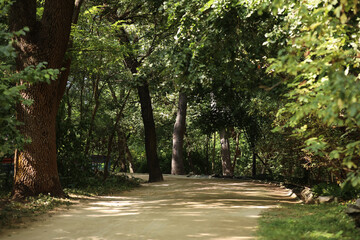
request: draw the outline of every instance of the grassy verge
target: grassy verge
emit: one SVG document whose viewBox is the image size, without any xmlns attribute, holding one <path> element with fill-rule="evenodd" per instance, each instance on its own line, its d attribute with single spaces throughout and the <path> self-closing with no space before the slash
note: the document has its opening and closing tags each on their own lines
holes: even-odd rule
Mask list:
<svg viewBox="0 0 360 240">
<path fill-rule="evenodd" d="M 36 197 L 29 197 L 20 202 L 11 201 L 10 192 L 0 192 L 0 230 L 6 227 L 13 227 L 21 223 L 26 219 L 30 219 L 48 212 L 59 206 L 65 207 L 71 205 L 71 197 L 68 199 L 61 199 L 52 197 L 48 195 L 40 195 Z M 109 195 L 117 194 L 123 191 L 130 190 L 140 185 L 140 180 L 131 178 L 124 175 L 115 175 L 109 177 L 105 182 L 100 178 L 90 178 L 85 181 L 85 183 L 79 185 L 66 188 L 63 190 L 69 195 L 76 194 L 77 196 L 82 195 L 86 196 Z"/>
<path fill-rule="evenodd" d="M 102 177 L 95 177 L 87 179 L 81 183 L 74 185 L 69 185 L 64 189 L 65 193 L 69 194 L 73 194 L 89 196 L 107 195 L 111 195 L 119 193 L 125 191 L 130 190 L 140 185 L 141 180 L 136 178 L 130 178 L 126 175 L 112 175 L 107 178 L 105 182 L 103 181 Z"/>
<path fill-rule="evenodd" d="M 284 239 L 289 240 L 297 240 L 301 239 L 312 240 L 327 240 L 331 239 L 352 240 L 360 240 L 360 230 L 355 228 L 354 221 L 344 213 L 345 205 L 335 204 L 308 205 L 292 204 L 282 206 L 265 212 L 260 220 L 258 234 L 260 240 L 280 240 Z"/>
</svg>

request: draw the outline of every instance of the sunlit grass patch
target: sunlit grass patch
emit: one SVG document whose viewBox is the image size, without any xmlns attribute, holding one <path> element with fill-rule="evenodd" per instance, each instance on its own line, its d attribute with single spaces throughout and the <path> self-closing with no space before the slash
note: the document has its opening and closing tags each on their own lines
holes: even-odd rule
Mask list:
<svg viewBox="0 0 360 240">
<path fill-rule="evenodd" d="M 355 228 L 353 220 L 344 213 L 345 206 L 337 204 L 307 205 L 301 205 L 289 204 L 265 212 L 260 220 L 258 235 L 260 240 L 279 240 L 284 239 L 288 240 L 295 239 L 317 240 L 328 239 L 355 240 L 360 239 L 360 230 Z"/>
</svg>

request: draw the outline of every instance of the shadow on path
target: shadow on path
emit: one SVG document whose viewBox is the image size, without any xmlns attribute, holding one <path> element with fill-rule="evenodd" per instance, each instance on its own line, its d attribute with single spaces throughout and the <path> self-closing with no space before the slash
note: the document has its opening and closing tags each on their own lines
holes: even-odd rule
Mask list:
<svg viewBox="0 0 360 240">
<path fill-rule="evenodd" d="M 232 240 L 255 239 L 254 234 L 257 224 L 257 219 L 262 210 L 276 206 L 280 203 L 291 202 L 297 202 L 289 196 L 290 191 L 265 184 L 225 179 L 200 179 L 181 177 L 165 176 L 165 181 L 160 183 L 143 184 L 140 188 L 124 193 L 120 196 L 111 196 L 97 197 L 75 206 L 69 210 L 58 214 L 44 221 L 37 222 L 24 229 L 9 230 L 0 238 L 11 240 L 59 239 L 70 240 L 111 240 L 115 239 L 150 240 L 181 240 L 188 239 L 211 240 Z"/>
</svg>

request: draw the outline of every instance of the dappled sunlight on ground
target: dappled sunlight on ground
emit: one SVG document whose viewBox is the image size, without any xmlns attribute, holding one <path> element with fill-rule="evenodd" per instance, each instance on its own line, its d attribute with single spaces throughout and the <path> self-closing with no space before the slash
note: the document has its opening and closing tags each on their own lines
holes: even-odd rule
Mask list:
<svg viewBox="0 0 360 240">
<path fill-rule="evenodd" d="M 40 221 L 34 224 L 30 224 L 27 229 L 8 230 L 2 239 L 16 240 L 49 239 L 80 240 L 109 240 L 113 239 L 176 240 L 190 239 L 221 240 L 255 239 L 254 234 L 260 213 L 265 209 L 275 207 L 281 202 L 294 202 L 294 199 L 290 198 L 288 191 L 270 185 L 226 179 L 198 179 L 175 176 L 177 177 L 166 176 L 164 183 L 143 184 L 143 186 L 130 192 L 123 193 L 122 196 L 106 196 L 87 200 L 67 211 L 60 213 L 45 221 Z"/>
</svg>

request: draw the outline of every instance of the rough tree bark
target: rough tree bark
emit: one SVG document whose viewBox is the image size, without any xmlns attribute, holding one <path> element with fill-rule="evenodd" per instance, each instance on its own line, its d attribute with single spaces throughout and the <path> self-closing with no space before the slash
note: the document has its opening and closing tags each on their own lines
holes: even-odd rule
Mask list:
<svg viewBox="0 0 360 240">
<path fill-rule="evenodd" d="M 221 149 L 222 170 L 223 177 L 224 176 L 233 176 L 233 170 L 231 160 L 230 151 L 229 134 L 227 129 L 225 128 L 220 131 Z"/>
<path fill-rule="evenodd" d="M 18 72 L 31 65 L 36 65 L 42 62 L 48 62 L 47 67 L 55 69 L 66 68 L 58 77 L 58 79 L 53 81 L 49 84 L 42 82 L 31 84 L 23 81 L 19 83 L 28 86 L 22 93 L 23 98 L 32 100 L 33 104 L 29 106 L 21 104 L 17 107 L 18 113 L 17 112 L 18 119 L 24 123 L 19 129 L 26 138 L 31 140 L 17 156 L 15 160 L 15 170 L 13 196 L 16 200 L 29 196 L 37 195 L 41 193 L 63 197 L 64 195 L 60 183 L 57 170 L 56 153 L 56 116 L 60 101 L 64 93 L 69 72 L 70 61 L 65 59 L 65 53 L 68 46 L 72 20 L 74 12 L 74 0 L 65 0 L 61 1 L 53 0 L 46 0 L 42 17 L 40 21 L 37 21 L 36 12 L 37 0 L 19 1 L 13 3 L 10 14 L 10 30 L 17 31 L 27 26 L 31 30 L 24 36 L 17 36 L 15 46 L 18 53 L 16 63 Z"/>
<path fill-rule="evenodd" d="M 173 132 L 173 142 L 172 155 L 171 170 L 171 174 L 176 175 L 184 175 L 185 173 L 183 155 L 183 153 L 184 137 L 186 129 L 186 123 L 187 101 L 187 97 L 185 93 L 181 91 L 179 93 L 179 98 L 177 114 Z"/>
</svg>

